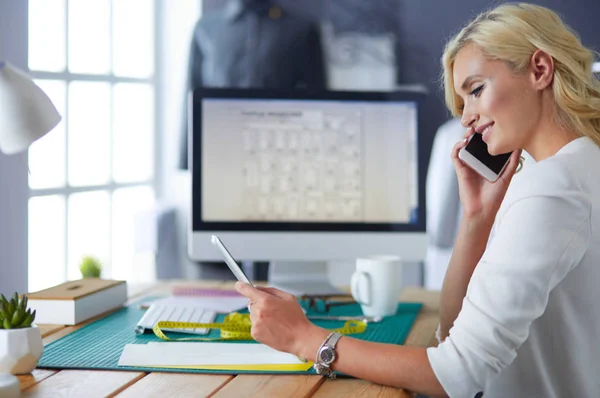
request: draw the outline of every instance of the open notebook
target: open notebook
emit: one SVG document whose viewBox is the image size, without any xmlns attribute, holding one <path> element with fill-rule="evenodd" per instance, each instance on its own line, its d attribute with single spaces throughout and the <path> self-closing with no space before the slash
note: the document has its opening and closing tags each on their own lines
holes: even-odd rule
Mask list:
<svg viewBox="0 0 600 398">
<path fill-rule="evenodd" d="M 313 363 L 303 361 L 291 354 L 280 352 L 262 344 L 234 343 L 182 342 L 151 342 L 147 344 L 127 344 L 124 349 L 119 360 L 118 366 L 173 368 L 225 370 L 295 371 L 307 371 Z"/>
</svg>

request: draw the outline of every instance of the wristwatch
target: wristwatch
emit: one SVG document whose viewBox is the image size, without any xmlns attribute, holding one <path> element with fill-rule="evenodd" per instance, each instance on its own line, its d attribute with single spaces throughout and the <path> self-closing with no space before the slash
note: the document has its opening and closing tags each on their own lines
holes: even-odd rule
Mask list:
<svg viewBox="0 0 600 398">
<path fill-rule="evenodd" d="M 329 334 L 323 343 L 318 350 L 315 362 L 313 366 L 317 374 L 326 376 L 330 378 L 335 378 L 335 374 L 331 368 L 331 364 L 336 360 L 336 354 L 335 347 L 337 343 L 342 336 L 340 333 L 334 332 Z"/>
</svg>

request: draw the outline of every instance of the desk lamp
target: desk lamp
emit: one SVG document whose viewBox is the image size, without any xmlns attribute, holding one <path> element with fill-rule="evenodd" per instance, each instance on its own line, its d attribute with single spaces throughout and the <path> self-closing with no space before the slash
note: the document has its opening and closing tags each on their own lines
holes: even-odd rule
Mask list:
<svg viewBox="0 0 600 398">
<path fill-rule="evenodd" d="M 7 154 L 14 154 L 26 149 L 36 140 L 40 138 L 53 129 L 59 122 L 61 118 L 51 101 L 43 91 L 24 73 L 7 62 L 0 62 L 0 152 Z"/>
<path fill-rule="evenodd" d="M 0 152 L 7 154 L 15 154 L 27 149 L 34 141 L 40 138 L 53 129 L 60 121 L 61 117 L 52 103 L 45 93 L 23 72 L 6 62 L 0 62 Z M 18 397 L 20 393 L 19 380 L 11 374 L 0 374 L 0 397 Z"/>
</svg>

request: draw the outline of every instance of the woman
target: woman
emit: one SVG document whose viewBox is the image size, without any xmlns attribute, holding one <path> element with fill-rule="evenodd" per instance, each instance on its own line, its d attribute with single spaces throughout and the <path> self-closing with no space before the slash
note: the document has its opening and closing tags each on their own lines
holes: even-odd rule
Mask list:
<svg viewBox="0 0 600 398">
<path fill-rule="evenodd" d="M 472 397 L 483 391 L 485 397 L 597 397 L 600 390 L 600 312 L 595 305 L 600 302 L 600 175 L 600 86 L 591 73 L 593 55 L 551 10 L 538 6 L 525 4 L 502 5 L 479 16 L 447 44 L 443 57 L 446 104 L 467 129 L 465 136 L 482 133 L 491 154 L 514 152 L 504 173 L 494 185 L 483 180 L 459 160 L 458 151 L 467 143 L 463 140 L 455 146 L 451 154 L 456 169 L 463 212 L 460 228 L 442 291 L 439 332 L 442 340 L 438 347 L 425 349 L 366 342 L 344 336 L 338 341 L 333 369 L 353 376 L 383 384 L 403 387 L 432 396 Z M 328 332 L 308 322 L 293 296 L 273 289 L 258 290 L 238 283 L 237 289 L 251 300 L 254 338 L 272 347 L 314 360 Z M 522 148 L 537 161 L 524 169 L 512 180 Z M 495 220 L 495 234 L 488 247 L 488 237 Z"/>
</svg>

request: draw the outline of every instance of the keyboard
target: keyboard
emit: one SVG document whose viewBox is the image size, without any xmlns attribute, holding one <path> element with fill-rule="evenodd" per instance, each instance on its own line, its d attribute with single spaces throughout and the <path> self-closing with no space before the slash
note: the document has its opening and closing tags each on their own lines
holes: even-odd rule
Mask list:
<svg viewBox="0 0 600 398">
<path fill-rule="evenodd" d="M 136 326 L 135 330 L 136 334 L 142 334 L 147 331 L 151 331 L 154 326 L 160 321 L 184 322 L 201 323 L 209 323 L 214 322 L 217 313 L 214 311 L 188 305 L 151 304 Z M 163 329 L 161 330 L 182 333 L 204 335 L 208 333 L 210 329 L 204 328 L 188 328 L 184 329 Z"/>
</svg>

